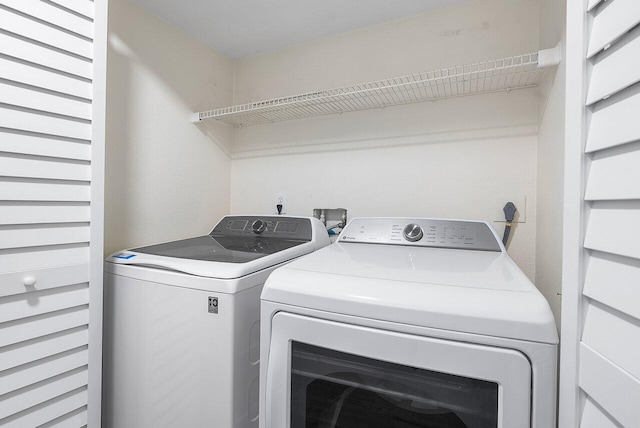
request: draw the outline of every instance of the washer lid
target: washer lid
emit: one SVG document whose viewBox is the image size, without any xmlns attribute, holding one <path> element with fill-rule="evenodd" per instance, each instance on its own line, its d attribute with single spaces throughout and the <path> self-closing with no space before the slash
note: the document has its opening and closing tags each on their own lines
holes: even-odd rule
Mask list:
<svg viewBox="0 0 640 428">
<path fill-rule="evenodd" d="M 234 237 L 222 236 L 214 234 L 132 249 L 131 252 L 184 259 L 214 262 L 237 263 L 246 263 L 302 244 L 311 240 L 302 240 L 271 238 L 264 238 L 260 236 Z"/>
<path fill-rule="evenodd" d="M 546 300 L 506 253 L 501 252 L 394 245 L 337 243 L 276 270 L 267 280 L 262 296 L 263 300 L 325 311 L 406 324 L 493 336 L 556 344 L 558 340 L 554 318 Z"/>
<path fill-rule="evenodd" d="M 107 258 L 107 262 L 119 264 L 137 265 L 174 270 L 194 275 L 215 278 L 238 278 L 290 260 L 311 252 L 329 243 L 329 239 L 320 222 L 313 218 L 270 216 L 229 216 L 222 219 L 208 235 L 142 247 L 115 253 Z"/>
</svg>

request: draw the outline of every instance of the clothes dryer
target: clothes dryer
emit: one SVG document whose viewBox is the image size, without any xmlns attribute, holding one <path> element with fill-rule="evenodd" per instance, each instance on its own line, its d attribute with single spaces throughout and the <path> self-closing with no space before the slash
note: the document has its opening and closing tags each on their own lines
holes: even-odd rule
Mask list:
<svg viewBox="0 0 640 428">
<path fill-rule="evenodd" d="M 558 338 L 554 318 L 546 300 L 510 258 L 492 227 L 485 222 L 431 219 L 385 218 L 352 219 L 338 238 L 338 242 L 276 270 L 267 281 L 262 293 L 261 370 L 261 428 L 398 428 L 402 427 L 495 428 L 553 428 L 556 420 L 556 367 Z"/>
<path fill-rule="evenodd" d="M 229 216 L 222 219 L 208 235 L 117 252 L 108 257 L 105 264 L 105 303 L 103 377 L 103 410 L 104 426 L 118 428 L 200 427 L 237 428 L 257 427 L 258 421 L 259 331 L 259 296 L 266 278 L 275 268 L 329 244 L 330 240 L 322 223 L 313 218 L 274 216 Z"/>
</svg>

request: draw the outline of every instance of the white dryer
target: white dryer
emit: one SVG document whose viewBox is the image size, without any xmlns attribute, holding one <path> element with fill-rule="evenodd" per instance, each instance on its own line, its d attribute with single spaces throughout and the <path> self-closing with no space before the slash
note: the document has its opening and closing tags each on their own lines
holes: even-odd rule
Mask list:
<svg viewBox="0 0 640 428">
<path fill-rule="evenodd" d="M 261 428 L 419 428 L 423 427 L 472 428 L 551 428 L 556 426 L 556 376 L 558 339 L 554 318 L 545 299 L 510 258 L 494 230 L 485 222 L 429 219 L 363 218 L 351 220 L 339 237 L 338 242 L 276 270 L 269 278 L 262 292 L 260 423 Z"/>
<path fill-rule="evenodd" d="M 313 218 L 274 216 L 229 216 L 222 219 L 208 235 L 118 252 L 107 258 L 105 265 L 105 303 L 103 377 L 103 418 L 105 427 L 124 428 L 194 427 L 237 428 L 257 427 L 258 421 L 259 329 L 259 296 L 266 278 L 277 267 L 329 244 L 330 240 L 322 223 Z"/>
</svg>

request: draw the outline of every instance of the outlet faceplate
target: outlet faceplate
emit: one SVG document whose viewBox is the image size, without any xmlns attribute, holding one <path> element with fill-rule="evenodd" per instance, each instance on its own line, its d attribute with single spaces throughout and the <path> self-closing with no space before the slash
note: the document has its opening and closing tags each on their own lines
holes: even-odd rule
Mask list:
<svg viewBox="0 0 640 428">
<path fill-rule="evenodd" d="M 497 222 L 505 222 L 505 218 L 503 208 L 507 202 L 513 202 L 517 210 L 515 214 L 513 223 L 526 223 L 526 195 L 513 195 L 511 196 L 494 196 L 494 211 L 493 220 Z"/>
</svg>

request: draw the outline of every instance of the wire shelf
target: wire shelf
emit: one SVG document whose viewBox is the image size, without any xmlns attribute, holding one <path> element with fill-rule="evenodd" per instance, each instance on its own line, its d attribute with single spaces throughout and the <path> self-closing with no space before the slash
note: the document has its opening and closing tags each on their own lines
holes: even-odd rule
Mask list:
<svg viewBox="0 0 640 428">
<path fill-rule="evenodd" d="M 194 113 L 193 121 L 197 122 L 206 119 L 215 119 L 239 127 L 307 117 L 339 113 L 436 100 L 534 87 L 538 84 L 539 73 L 538 64 L 539 52 L 436 70 L 338 88 L 267 100 Z"/>
</svg>

